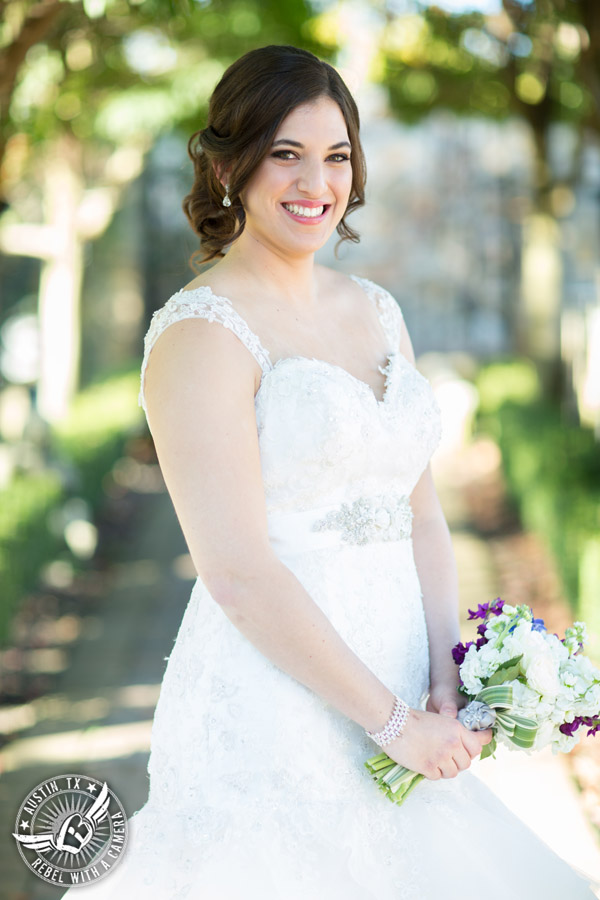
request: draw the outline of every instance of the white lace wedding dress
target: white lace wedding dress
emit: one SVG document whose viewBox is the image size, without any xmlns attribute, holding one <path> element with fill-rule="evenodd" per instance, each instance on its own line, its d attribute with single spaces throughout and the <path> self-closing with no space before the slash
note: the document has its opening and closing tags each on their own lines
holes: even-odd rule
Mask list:
<svg viewBox="0 0 600 900">
<path fill-rule="evenodd" d="M 469 772 L 449 781 L 423 782 L 400 809 L 379 792 L 362 764 L 379 750 L 359 726 L 269 661 L 236 629 L 199 580 L 195 584 L 165 674 L 153 724 L 148 802 L 131 819 L 127 854 L 116 870 L 96 885 L 77 888 L 76 896 L 149 900 L 445 900 L 574 900 L 593 897 L 586 882 L 549 850 Z M 440 415 L 429 384 L 398 351 L 402 321 L 398 305 L 387 292 L 368 281 L 355 278 L 377 310 L 389 345 L 385 393 L 379 401 L 369 386 L 339 367 L 316 359 L 293 357 L 271 363 L 269 355 L 230 303 L 206 287 L 175 294 L 154 316 L 146 338 L 142 378 L 153 343 L 168 326 L 187 317 L 202 317 L 232 330 L 262 366 L 263 376 L 255 401 L 270 537 L 277 553 L 332 622 L 338 633 L 387 686 L 415 706 L 423 703 L 428 687 L 428 646 L 419 582 L 412 553 L 409 496 L 440 438 Z"/>
</svg>

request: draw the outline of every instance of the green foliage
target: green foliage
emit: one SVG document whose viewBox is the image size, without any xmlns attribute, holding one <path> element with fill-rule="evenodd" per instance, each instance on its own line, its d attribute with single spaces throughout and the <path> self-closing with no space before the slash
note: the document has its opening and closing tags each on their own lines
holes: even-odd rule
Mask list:
<svg viewBox="0 0 600 900">
<path fill-rule="evenodd" d="M 73 401 L 70 413 L 66 420 L 55 428 L 56 447 L 60 455 L 75 467 L 79 479 L 78 491 L 94 506 L 98 505 L 103 495 L 103 479 L 121 453 L 128 434 L 140 424 L 141 416 L 137 401 L 139 386 L 139 370 L 136 363 L 136 368 L 99 379 L 78 394 Z"/>
<path fill-rule="evenodd" d="M 524 527 L 543 536 L 557 561 L 567 596 L 575 613 L 586 619 L 592 628 L 599 614 L 594 611 L 600 597 L 600 555 L 597 536 L 600 529 L 600 452 L 592 430 L 565 423 L 557 407 L 539 399 L 539 390 L 528 362 L 517 361 L 483 368 L 478 379 L 481 395 L 480 427 L 492 435 L 499 443 L 509 492 L 518 507 Z"/>
<path fill-rule="evenodd" d="M 55 433 L 55 448 L 66 467 L 75 473 L 76 493 L 97 509 L 103 500 L 105 479 L 115 462 L 122 454 L 127 437 L 141 426 L 141 414 L 136 402 L 139 385 L 139 372 L 137 368 L 106 377 L 82 391 L 75 399 L 69 416 Z M 18 475 L 0 495 L 0 582 L 2 589 L 0 604 L 0 645 L 6 641 L 11 617 L 24 593 L 35 585 L 41 567 L 58 553 L 66 551 L 63 540 L 50 529 L 49 520 L 52 511 L 57 509 L 67 500 L 67 492 L 58 471 L 50 469 L 38 473 Z"/>
<path fill-rule="evenodd" d="M 496 412 L 504 403 L 513 402 L 521 405 L 534 403 L 541 397 L 541 386 L 539 376 L 535 367 L 529 360 L 523 360 L 519 359 L 489 364 L 479 372 L 477 383 L 479 395 L 479 410 L 484 415 Z"/>
<path fill-rule="evenodd" d="M 56 552 L 59 543 L 48 527 L 48 517 L 51 510 L 57 506 L 62 495 L 62 487 L 58 475 L 50 470 L 32 475 L 16 477 L 0 494 L 0 582 L 2 589 L 0 604 L 0 644 L 6 637 L 10 618 L 24 591 L 32 587 L 40 566 Z"/>
<path fill-rule="evenodd" d="M 389 18 L 383 31 L 379 68 L 382 80 L 388 88 L 393 108 L 404 122 L 416 121 L 435 107 L 444 107 L 465 115 L 482 115 L 500 120 L 515 114 L 524 116 L 536 130 L 543 131 L 552 120 L 599 126 L 594 99 L 596 88 L 590 63 L 600 52 L 596 39 L 599 17 L 594 5 L 573 1 L 566 4 L 530 4 L 526 6 L 506 2 L 502 19 L 474 11 L 454 16 L 432 4 L 414 14 Z"/>
<path fill-rule="evenodd" d="M 197 128 L 212 89 L 227 65 L 250 48 L 270 43 L 289 43 L 315 47 L 305 27 L 313 12 L 306 0 L 288 0 L 283 4 L 270 0 L 87 0 L 83 3 L 63 0 L 58 14 L 28 53 L 16 73 L 5 124 L 6 136 L 18 132 L 27 134 L 36 142 L 56 138 L 60 133 L 71 132 L 82 141 L 99 138 L 114 146 L 134 141 L 147 146 L 164 130 L 180 126 L 187 132 Z M 13 48 L 27 39 L 21 13 L 34 10 L 33 0 L 7 0 L 6 5 L 14 10 L 0 31 L 0 48 Z"/>
<path fill-rule="evenodd" d="M 496 671 L 487 679 L 486 686 L 492 686 L 501 685 L 518 678 L 521 672 L 520 662 L 522 658 L 522 654 L 509 660 L 500 665 Z"/>
</svg>

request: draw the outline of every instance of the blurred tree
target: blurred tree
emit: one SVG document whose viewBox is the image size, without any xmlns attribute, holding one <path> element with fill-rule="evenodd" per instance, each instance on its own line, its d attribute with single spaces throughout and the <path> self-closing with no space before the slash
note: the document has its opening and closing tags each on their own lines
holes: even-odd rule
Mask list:
<svg viewBox="0 0 600 900">
<path fill-rule="evenodd" d="M 40 411 L 49 422 L 63 418 L 78 380 L 80 335 L 79 312 L 84 243 L 105 231 L 117 206 L 122 188 L 140 173 L 144 155 L 161 132 L 179 127 L 189 134 L 199 126 L 210 92 L 227 64 L 254 46 L 271 43 L 314 44 L 304 31 L 312 10 L 306 0 L 187 0 L 0 0 L 0 47 L 2 51 L 0 66 L 0 200 L 5 211 L 0 224 L 0 250 L 41 258 L 40 313 L 42 360 L 38 397 Z"/>
<path fill-rule="evenodd" d="M 524 209 L 521 276 L 522 287 L 515 325 L 518 349 L 530 355 L 539 365 L 548 394 L 561 395 L 560 319 L 562 304 L 562 271 L 559 218 L 572 210 L 574 188 L 579 177 L 584 133 L 592 131 L 600 139 L 600 4 L 595 0 L 503 0 L 503 12 L 497 16 L 474 13 L 453 16 L 433 5 L 412 16 L 397 17 L 384 3 L 386 19 L 380 63 L 394 111 L 404 120 L 415 120 L 435 107 L 448 107 L 463 115 L 483 115 L 500 119 L 517 114 L 530 125 L 534 148 L 533 189 L 529 208 Z M 569 172 L 556 172 L 551 163 L 549 138 L 551 126 L 558 122 L 570 123 L 577 135 Z"/>
<path fill-rule="evenodd" d="M 371 61 L 372 77 L 386 85 L 393 112 L 405 123 L 417 122 L 436 108 L 448 108 L 462 116 L 477 115 L 501 120 L 517 115 L 530 125 L 534 151 L 532 193 L 528 205 L 519 205 L 522 218 L 522 286 L 520 304 L 515 306 L 513 326 L 519 350 L 532 356 L 540 367 L 548 393 L 560 392 L 560 328 L 562 272 L 559 219 L 571 211 L 574 201 L 573 190 L 579 178 L 584 134 L 600 136 L 600 2 L 593 0 L 503 0 L 502 12 L 494 16 L 475 11 L 459 14 L 449 12 L 432 3 L 391 0 L 372 0 L 368 8 L 379 16 L 378 48 Z M 342 50 L 350 3 L 331 4 L 312 25 L 314 35 L 325 45 Z M 573 126 L 577 137 L 568 172 L 553 169 L 549 138 L 552 125 L 562 122 Z"/>
</svg>

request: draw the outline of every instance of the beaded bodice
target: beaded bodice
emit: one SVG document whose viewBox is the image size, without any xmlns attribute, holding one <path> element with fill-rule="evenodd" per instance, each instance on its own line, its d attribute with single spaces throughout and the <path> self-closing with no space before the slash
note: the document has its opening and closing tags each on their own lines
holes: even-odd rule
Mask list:
<svg viewBox="0 0 600 900">
<path fill-rule="evenodd" d="M 341 367 L 321 360 L 299 356 L 284 358 L 272 365 L 270 355 L 227 298 L 217 296 L 206 285 L 191 291 L 180 291 L 155 313 L 146 337 L 140 402 L 144 407 L 143 376 L 151 350 L 160 334 L 175 321 L 199 316 L 228 328 L 243 342 L 262 368 L 262 377 L 255 401 L 263 480 L 268 514 L 273 515 L 352 503 L 366 496 L 394 493 L 399 498 L 410 494 L 440 438 L 439 410 L 429 384 L 399 351 L 403 315 L 389 292 L 367 280 L 353 276 L 377 311 L 388 343 L 387 365 L 380 370 L 386 376 L 384 396 L 378 401 L 371 387 Z"/>
</svg>

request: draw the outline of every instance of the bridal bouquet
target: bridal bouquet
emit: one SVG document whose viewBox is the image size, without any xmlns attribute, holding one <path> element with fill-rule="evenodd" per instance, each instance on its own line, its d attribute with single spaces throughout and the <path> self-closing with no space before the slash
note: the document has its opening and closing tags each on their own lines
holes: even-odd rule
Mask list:
<svg viewBox="0 0 600 900">
<path fill-rule="evenodd" d="M 458 714 L 459 720 L 470 730 L 493 729 L 494 738 L 481 752 L 482 759 L 494 754 L 498 741 L 512 749 L 537 750 L 551 744 L 553 752 L 569 752 L 579 740 L 583 727 L 590 736 L 600 731 L 600 671 L 581 653 L 586 639 L 585 623 L 577 622 L 567 630 L 563 639 L 547 632 L 543 620 L 536 619 L 528 606 L 511 606 L 498 599 L 491 603 L 479 605 L 476 611 L 469 610 L 469 620 L 482 620 L 477 628 L 477 640 L 458 644 L 451 653 L 458 667 L 461 685 L 458 690 L 471 701 Z M 400 804 L 424 777 L 394 762 L 384 752 L 367 760 L 365 765 L 380 787 L 393 802 Z"/>
</svg>

